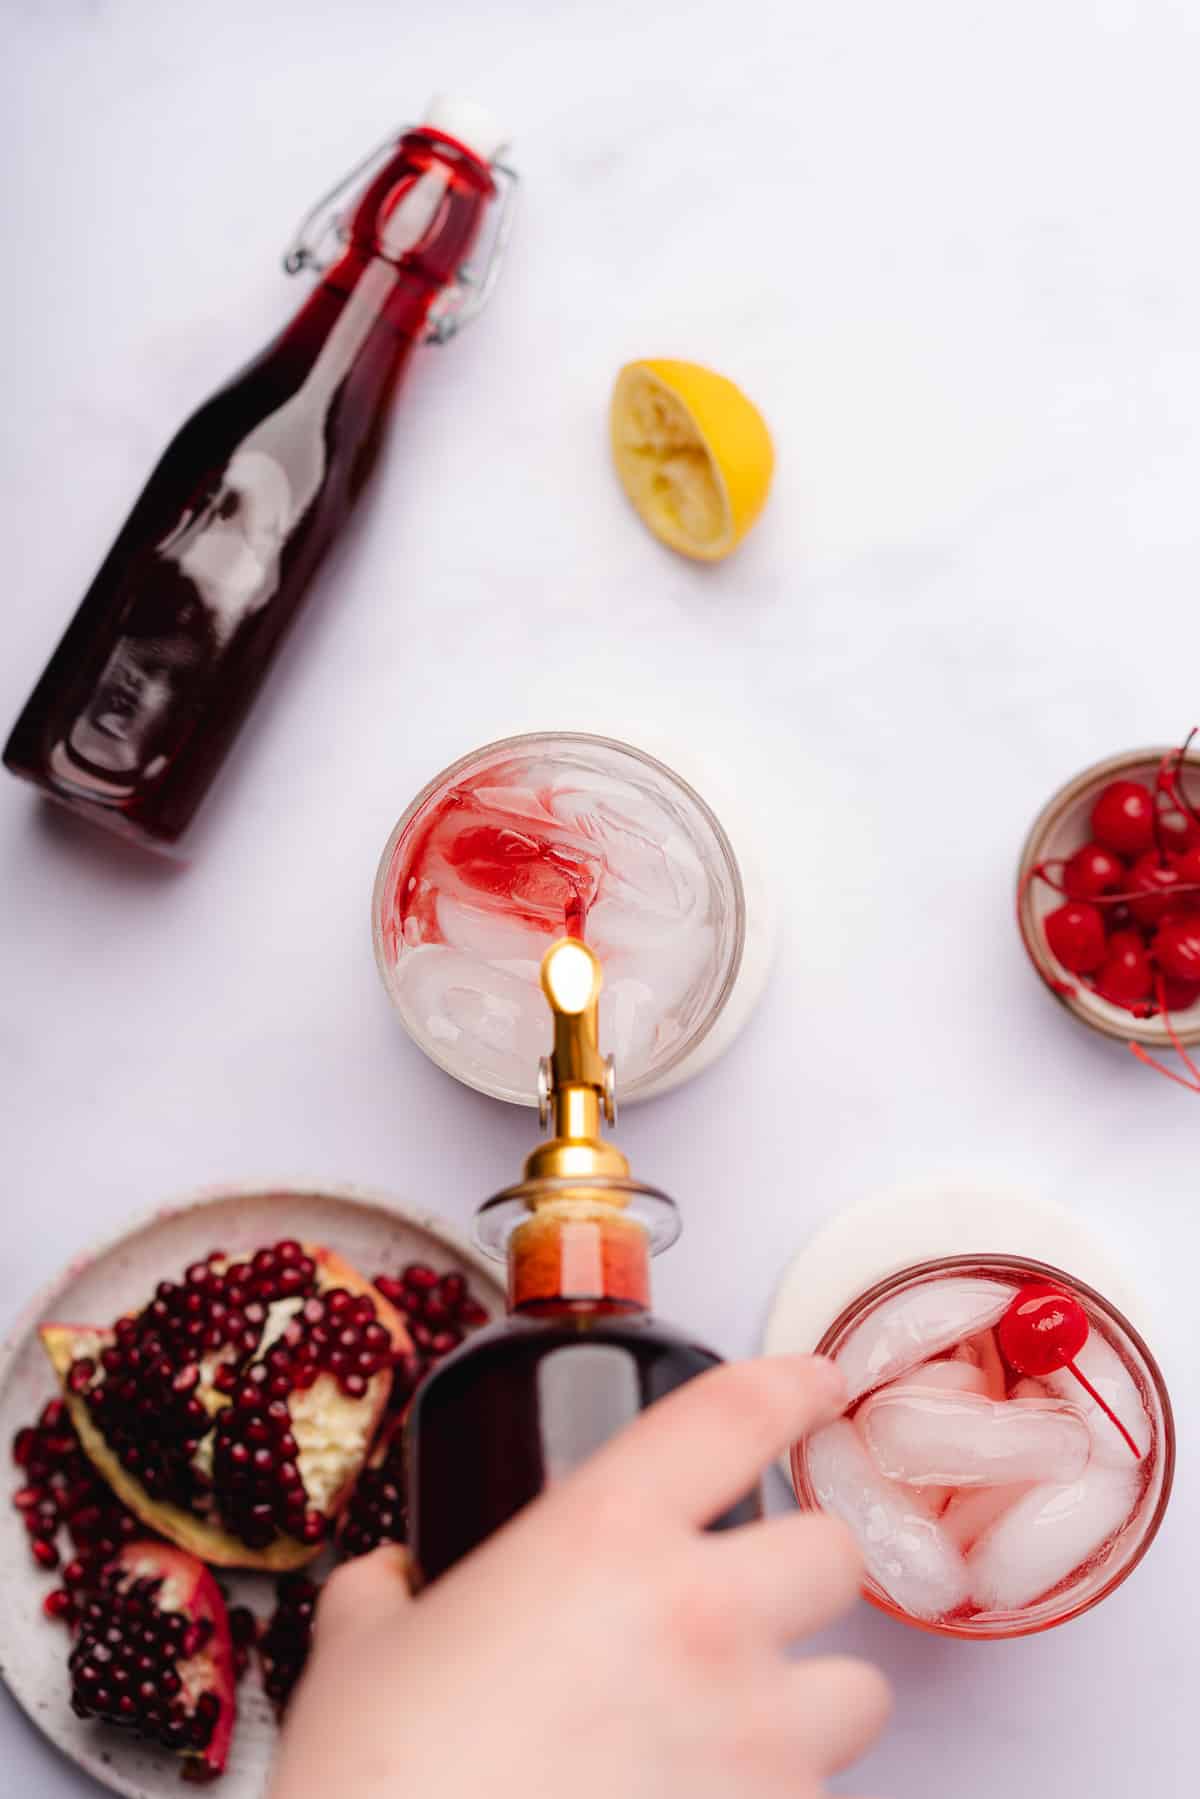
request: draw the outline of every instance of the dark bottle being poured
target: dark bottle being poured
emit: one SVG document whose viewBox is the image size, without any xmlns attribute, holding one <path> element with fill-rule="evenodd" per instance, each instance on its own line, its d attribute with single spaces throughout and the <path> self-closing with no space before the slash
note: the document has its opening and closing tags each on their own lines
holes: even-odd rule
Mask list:
<svg viewBox="0 0 1200 1799">
<path fill-rule="evenodd" d="M 425 1585 L 447 1570 L 554 1481 L 563 1477 L 648 1406 L 719 1362 L 718 1356 L 655 1320 L 649 1313 L 649 1256 L 678 1236 L 677 1210 L 666 1196 L 631 1179 L 627 1161 L 614 1145 L 600 1139 L 601 1113 L 611 1118 L 612 1067 L 597 1051 L 597 1010 L 601 967 L 589 948 L 569 937 L 553 945 L 543 961 L 542 984 L 556 1021 L 553 1057 L 542 1067 L 543 1118 L 553 1112 L 554 1137 L 528 1157 L 523 1181 L 485 1204 L 476 1232 L 485 1249 L 507 1254 L 510 1317 L 473 1337 L 438 1366 L 416 1391 L 408 1426 L 409 1545 L 415 1580 Z M 719 1529 L 758 1515 L 753 1494 L 716 1522 Z"/>
<path fill-rule="evenodd" d="M 431 104 L 424 124 L 390 141 L 309 216 L 337 238 L 340 254 L 327 266 L 303 240 L 288 254 L 288 268 L 323 267 L 323 280 L 285 331 L 185 423 L 162 456 L 13 730 L 4 755 L 9 769 L 98 822 L 154 846 L 171 846 L 184 832 L 224 760 L 321 558 L 345 520 L 372 466 L 387 405 L 409 352 L 421 340 L 445 340 L 486 297 L 505 233 L 502 216 L 488 273 L 476 284 L 479 300 L 466 306 L 460 280 L 501 176 L 507 209 L 513 190 L 510 172 L 492 162 L 502 141 L 479 107 L 445 98 Z M 327 211 L 342 191 L 378 163 L 377 171 L 344 217 Z"/>
</svg>

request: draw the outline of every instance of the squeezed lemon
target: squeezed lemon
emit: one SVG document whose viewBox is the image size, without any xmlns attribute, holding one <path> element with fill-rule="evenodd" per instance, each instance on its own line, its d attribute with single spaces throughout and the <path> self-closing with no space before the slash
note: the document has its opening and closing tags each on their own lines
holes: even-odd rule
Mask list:
<svg viewBox="0 0 1200 1799">
<path fill-rule="evenodd" d="M 676 360 L 643 360 L 623 366 L 614 385 L 610 414 L 612 453 L 618 476 L 636 511 L 656 537 L 681 554 L 714 562 L 727 556 L 752 528 L 768 497 L 774 466 L 773 442 L 760 412 L 733 382 L 702 365 Z"/>
</svg>

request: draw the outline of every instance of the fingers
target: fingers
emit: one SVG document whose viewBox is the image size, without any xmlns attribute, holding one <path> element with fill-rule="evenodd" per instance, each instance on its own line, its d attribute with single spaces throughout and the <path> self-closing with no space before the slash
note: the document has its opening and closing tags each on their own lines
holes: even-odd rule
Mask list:
<svg viewBox="0 0 1200 1799">
<path fill-rule="evenodd" d="M 394 1617 L 409 1602 L 408 1559 L 404 1549 L 396 1545 L 384 1545 L 368 1554 L 340 1565 L 324 1585 L 317 1608 L 315 1628 L 325 1640 L 347 1628 L 360 1631 L 371 1625 Z"/>
<path fill-rule="evenodd" d="M 845 1405 L 844 1383 L 835 1366 L 823 1357 L 777 1357 L 721 1366 L 697 1378 L 654 1405 L 593 1458 L 568 1484 L 584 1506 L 598 1498 L 610 1511 L 616 1494 L 633 1511 L 643 1530 L 671 1522 L 704 1525 L 743 1497 L 753 1486 L 764 1467 L 792 1441 L 837 1417 Z"/>
<path fill-rule="evenodd" d="M 797 1757 L 825 1776 L 844 1768 L 864 1753 L 880 1734 L 890 1713 L 892 1701 L 890 1686 L 881 1672 L 869 1663 L 846 1657 L 824 1657 L 791 1664 L 785 1669 L 783 1702 L 789 1713 L 788 1727 Z"/>
<path fill-rule="evenodd" d="M 699 1544 L 705 1571 L 698 1576 L 726 1598 L 727 1616 L 740 1617 L 760 1637 L 765 1629 L 771 1639 L 781 1644 L 825 1627 L 848 1609 L 859 1595 L 864 1558 L 848 1528 L 838 1520 L 823 1515 L 795 1513 L 706 1538 Z"/>
</svg>

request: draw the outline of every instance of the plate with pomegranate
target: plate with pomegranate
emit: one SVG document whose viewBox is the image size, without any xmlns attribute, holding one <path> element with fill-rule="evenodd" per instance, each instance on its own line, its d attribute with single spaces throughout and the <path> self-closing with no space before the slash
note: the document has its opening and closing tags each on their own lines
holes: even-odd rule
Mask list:
<svg viewBox="0 0 1200 1799">
<path fill-rule="evenodd" d="M 11 1503 L 0 1509 L 0 1673 L 32 1720 L 66 1754 L 114 1793 L 156 1799 L 179 1778 L 214 1782 L 225 1799 L 261 1799 L 279 1721 L 305 1662 L 320 1581 L 336 1561 L 405 1537 L 401 1427 L 408 1400 L 430 1367 L 503 1309 L 503 1292 L 487 1262 L 448 1226 L 357 1190 L 291 1186 L 220 1191 L 164 1211 L 75 1261 L 27 1310 L 0 1352 L 0 1432 L 9 1458 Z"/>
</svg>

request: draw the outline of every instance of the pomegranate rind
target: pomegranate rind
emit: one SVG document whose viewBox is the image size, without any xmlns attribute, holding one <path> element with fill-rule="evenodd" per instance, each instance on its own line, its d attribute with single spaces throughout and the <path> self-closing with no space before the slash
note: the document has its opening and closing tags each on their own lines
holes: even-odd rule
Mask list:
<svg viewBox="0 0 1200 1799">
<path fill-rule="evenodd" d="M 181 1611 L 196 1622 L 211 1622 L 214 1630 L 206 1646 L 178 1668 L 190 1690 L 214 1692 L 221 1705 L 207 1748 L 183 1751 L 186 1773 L 193 1779 L 209 1780 L 220 1776 L 226 1767 L 237 1715 L 235 1658 L 226 1605 L 216 1580 L 199 1559 L 168 1544 L 155 1542 L 135 1542 L 126 1546 L 114 1561 L 131 1579 L 159 1579 L 176 1603 L 164 1609 Z"/>
<path fill-rule="evenodd" d="M 40 1328 L 41 1343 L 60 1381 L 63 1396 L 84 1452 L 123 1504 L 148 1527 L 190 1555 L 214 1566 L 282 1573 L 299 1570 L 320 1555 L 326 1543 L 310 1545 L 279 1535 L 263 1550 L 253 1550 L 229 1532 L 167 1501 L 154 1499 L 118 1459 L 94 1423 L 84 1398 L 69 1391 L 66 1378 L 73 1362 L 84 1355 L 94 1359 L 113 1338 L 111 1332 L 97 1327 L 50 1323 Z M 379 1321 L 388 1330 L 396 1355 L 411 1354 L 412 1345 L 399 1312 L 350 1263 L 329 1248 L 305 1245 L 317 1265 L 320 1291 L 338 1287 L 372 1297 Z M 373 1376 L 360 1403 L 368 1415 L 364 1454 L 349 1469 L 345 1480 L 331 1497 L 324 1513 L 335 1521 L 349 1501 L 387 1410 L 392 1384 L 392 1372 L 387 1367 Z"/>
</svg>

